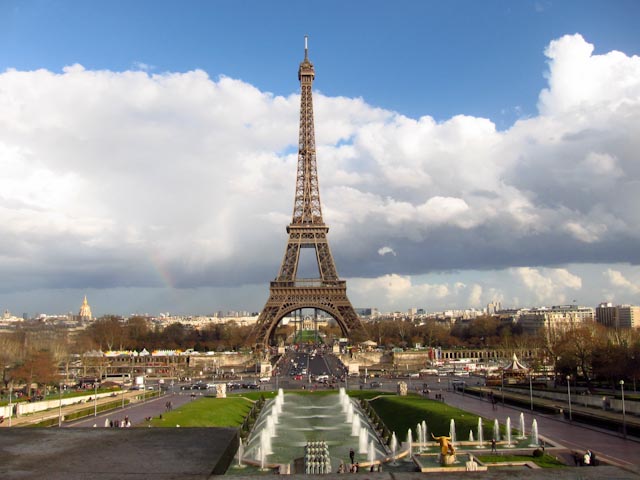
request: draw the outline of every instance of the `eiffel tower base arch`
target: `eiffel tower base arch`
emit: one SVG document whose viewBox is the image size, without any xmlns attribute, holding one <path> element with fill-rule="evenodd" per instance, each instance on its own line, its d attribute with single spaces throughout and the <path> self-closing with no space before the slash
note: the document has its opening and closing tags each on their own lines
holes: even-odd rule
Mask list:
<svg viewBox="0 0 640 480">
<path fill-rule="evenodd" d="M 297 286 L 295 282 L 271 282 L 270 295 L 256 323 L 253 333 L 253 341 L 257 348 L 264 351 L 268 349 L 271 337 L 276 327 L 282 318 L 294 311 L 305 308 L 313 308 L 321 310 L 332 316 L 338 324 L 344 336 L 353 341 L 358 341 L 366 339 L 366 333 L 360 319 L 356 313 L 346 294 L 346 281 L 336 281 L 335 285 Z"/>
</svg>

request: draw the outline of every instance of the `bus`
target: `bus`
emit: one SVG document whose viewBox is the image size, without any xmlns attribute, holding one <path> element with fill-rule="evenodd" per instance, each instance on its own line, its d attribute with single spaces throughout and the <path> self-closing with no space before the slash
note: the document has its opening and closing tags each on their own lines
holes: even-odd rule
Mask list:
<svg viewBox="0 0 640 480">
<path fill-rule="evenodd" d="M 131 373 L 110 373 L 102 375 L 102 382 L 111 382 L 119 384 L 123 384 L 126 385 L 131 384 Z"/>
</svg>

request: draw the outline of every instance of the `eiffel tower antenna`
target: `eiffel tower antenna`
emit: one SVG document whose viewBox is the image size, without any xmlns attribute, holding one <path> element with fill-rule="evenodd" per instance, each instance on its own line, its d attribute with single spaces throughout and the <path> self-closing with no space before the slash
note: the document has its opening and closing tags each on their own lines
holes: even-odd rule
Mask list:
<svg viewBox="0 0 640 480">
<path fill-rule="evenodd" d="M 287 227 L 288 239 L 283 260 L 277 277 L 270 285 L 270 296 L 253 329 L 252 339 L 260 349 L 267 349 L 274 330 L 282 318 L 292 312 L 306 308 L 312 308 L 324 311 L 333 317 L 346 337 L 365 337 L 364 329 L 346 294 L 346 281 L 339 279 L 327 239 L 328 229 L 323 220 L 320 197 L 316 158 L 312 88 L 315 72 L 314 67 L 308 56 L 308 36 L 305 36 L 305 56 L 298 69 L 298 76 L 301 86 L 299 144 L 294 203 L 292 221 Z M 313 248 L 320 278 L 309 279 L 297 278 L 301 248 Z"/>
</svg>

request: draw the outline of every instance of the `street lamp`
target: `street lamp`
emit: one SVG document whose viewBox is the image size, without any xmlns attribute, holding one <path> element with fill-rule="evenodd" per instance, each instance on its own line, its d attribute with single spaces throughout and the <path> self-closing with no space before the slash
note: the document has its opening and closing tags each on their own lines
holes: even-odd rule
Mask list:
<svg viewBox="0 0 640 480">
<path fill-rule="evenodd" d="M 620 380 L 619 383 L 621 387 L 622 403 L 622 409 L 623 429 L 623 436 L 626 440 L 626 412 L 625 408 L 624 389 L 624 380 Z"/>
<path fill-rule="evenodd" d="M 63 384 L 59 383 L 59 416 L 58 427 L 60 428 L 62 424 L 62 385 Z"/>
<path fill-rule="evenodd" d="M 530 397 L 530 409 L 533 413 L 533 399 L 532 380 L 532 373 L 530 373 L 529 376 Z"/>
<path fill-rule="evenodd" d="M 122 394 L 122 407 L 124 410 L 125 404 L 125 377 L 123 372 L 122 377 L 122 384 L 121 388 Z"/>
<path fill-rule="evenodd" d="M 504 366 L 501 370 L 501 388 L 502 404 L 504 408 Z"/>
<path fill-rule="evenodd" d="M 97 378 L 94 378 L 94 417 L 98 416 L 97 415 L 97 387 L 98 381 L 97 383 Z"/>
<path fill-rule="evenodd" d="M 570 375 L 567 375 L 566 377 L 567 383 L 568 395 L 569 415 L 569 421 L 571 424 L 572 420 L 572 412 L 571 401 L 570 382 Z"/>
<path fill-rule="evenodd" d="M 12 391 L 13 385 L 11 382 L 9 389 L 9 403 L 8 405 L 10 409 L 9 416 L 9 427 L 13 426 L 12 425 L 13 406 L 12 403 Z"/>
</svg>

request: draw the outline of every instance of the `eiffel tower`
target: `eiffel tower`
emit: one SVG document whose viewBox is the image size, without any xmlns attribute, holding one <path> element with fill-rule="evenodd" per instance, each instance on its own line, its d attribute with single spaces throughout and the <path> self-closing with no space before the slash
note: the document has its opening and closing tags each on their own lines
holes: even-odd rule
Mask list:
<svg viewBox="0 0 640 480">
<path fill-rule="evenodd" d="M 328 228 L 323 221 L 320 198 L 316 159 L 312 90 L 312 86 L 315 75 L 313 64 L 308 59 L 307 37 L 305 35 L 305 56 L 299 67 L 298 76 L 301 86 L 301 95 L 298 162 L 294 205 L 292 221 L 286 230 L 289 236 L 283 260 L 277 278 L 270 283 L 270 296 L 254 327 L 252 337 L 259 349 L 267 349 L 274 329 L 283 317 L 299 309 L 310 308 L 321 310 L 332 316 L 340 327 L 344 336 L 354 339 L 365 337 L 362 324 L 347 296 L 346 289 L 346 281 L 339 279 L 327 239 Z M 319 278 L 305 279 L 297 277 L 301 248 L 311 248 L 315 249 Z"/>
</svg>

